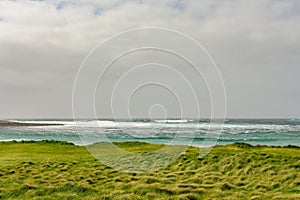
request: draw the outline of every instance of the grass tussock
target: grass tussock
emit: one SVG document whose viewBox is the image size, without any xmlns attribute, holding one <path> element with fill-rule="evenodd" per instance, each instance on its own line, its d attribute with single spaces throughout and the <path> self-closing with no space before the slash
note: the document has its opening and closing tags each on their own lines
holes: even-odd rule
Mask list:
<svg viewBox="0 0 300 200">
<path fill-rule="evenodd" d="M 128 173 L 116 170 L 102 164 L 89 153 L 85 147 L 76 146 L 69 143 L 54 141 L 41 141 L 39 142 L 8 142 L 0 143 L 0 199 L 254 199 L 300 199 L 300 149 L 294 146 L 280 147 L 254 146 L 242 143 L 223 146 L 217 146 L 205 157 L 199 159 L 199 149 L 192 147 L 188 149 L 174 162 L 158 171 L 141 173 Z M 121 148 L 127 151 L 144 155 L 160 149 L 164 146 L 144 143 L 130 142 L 132 143 L 115 143 Z"/>
</svg>

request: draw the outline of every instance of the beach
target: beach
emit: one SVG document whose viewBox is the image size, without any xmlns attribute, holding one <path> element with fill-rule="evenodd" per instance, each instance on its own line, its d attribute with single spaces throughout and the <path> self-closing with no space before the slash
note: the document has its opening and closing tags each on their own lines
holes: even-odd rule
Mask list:
<svg viewBox="0 0 300 200">
<path fill-rule="evenodd" d="M 283 147 L 253 146 L 243 143 L 237 143 L 229 145 L 216 145 L 207 156 L 199 159 L 199 148 L 190 147 L 177 160 L 166 167 L 157 171 L 142 173 L 128 173 L 117 170 L 104 165 L 92 156 L 85 147 L 65 142 L 54 141 L 26 142 L 0 142 L 0 199 L 7 199 L 296 199 L 300 199 L 300 148 L 295 146 Z M 130 143 L 116 143 L 120 148 L 136 153 L 147 153 L 162 147 L 160 145 L 141 143 Z"/>
</svg>

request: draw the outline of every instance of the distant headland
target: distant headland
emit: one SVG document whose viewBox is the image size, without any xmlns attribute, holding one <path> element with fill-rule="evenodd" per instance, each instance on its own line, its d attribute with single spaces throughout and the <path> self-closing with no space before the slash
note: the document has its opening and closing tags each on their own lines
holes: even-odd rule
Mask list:
<svg viewBox="0 0 300 200">
<path fill-rule="evenodd" d="M 10 121 L 4 120 L 0 120 L 0 127 L 3 126 L 54 126 L 65 125 L 63 124 L 56 124 L 40 123 L 25 123 Z"/>
</svg>

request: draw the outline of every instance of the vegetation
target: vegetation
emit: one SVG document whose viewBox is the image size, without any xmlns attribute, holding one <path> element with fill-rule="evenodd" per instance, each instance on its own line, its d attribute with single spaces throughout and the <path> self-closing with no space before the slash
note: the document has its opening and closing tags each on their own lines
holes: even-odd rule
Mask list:
<svg viewBox="0 0 300 200">
<path fill-rule="evenodd" d="M 199 158 L 199 149 L 191 147 L 173 163 L 165 168 L 155 172 L 139 173 L 127 173 L 113 169 L 102 164 L 91 155 L 84 147 L 76 146 L 66 142 L 48 141 L 40 142 L 0 142 L 0 199 L 254 199 L 300 199 L 300 148 L 293 146 L 284 148 L 260 146 L 253 146 L 242 143 L 223 146 L 216 146 L 205 158 Z M 117 143 L 118 147 L 134 152 L 154 151 L 163 146 L 143 143 L 130 142 L 128 143 Z"/>
</svg>

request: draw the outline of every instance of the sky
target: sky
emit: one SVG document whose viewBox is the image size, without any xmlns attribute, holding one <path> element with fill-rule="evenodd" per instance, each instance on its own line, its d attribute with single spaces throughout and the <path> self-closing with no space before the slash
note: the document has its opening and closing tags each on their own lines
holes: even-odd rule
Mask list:
<svg viewBox="0 0 300 200">
<path fill-rule="evenodd" d="M 149 1 L 103 0 L 0 0 L 0 118 L 73 118 L 72 101 L 72 93 L 76 75 L 83 61 L 95 47 L 111 36 L 127 30 L 146 27 L 158 27 L 175 30 L 189 36 L 202 45 L 216 64 L 223 80 L 226 97 L 225 102 L 220 90 L 216 90 L 214 108 L 222 110 L 214 117 L 251 118 L 300 118 L 300 78 L 300 0 L 264 0 L 242 1 L 226 0 L 222 1 L 200 0 L 188 0 L 184 1 L 174 0 Z M 133 53 L 115 63 L 98 85 L 95 96 L 95 112 L 100 119 L 114 116 L 111 108 L 116 108 L 118 117 L 127 117 L 125 108 L 130 111 L 130 117 L 198 117 L 192 95 L 197 95 L 201 117 L 211 117 L 211 95 L 207 90 L 204 80 L 194 76 L 190 65 L 167 53 L 150 50 Z M 94 117 L 91 112 L 85 112 L 85 106 L 92 108 L 93 101 L 85 99 L 85 85 L 76 95 L 76 101 L 80 102 L 76 111 L 76 117 Z M 156 43 L 172 41 L 141 31 L 137 37 L 127 37 L 122 43 L 125 47 L 137 43 L 138 38 L 151 38 Z M 177 70 L 179 74 L 162 65 L 157 64 L 133 70 L 130 75 L 123 76 L 124 84 L 120 84 L 112 101 L 110 94 L 120 78 L 136 66 L 152 62 L 166 64 Z M 130 90 L 139 85 L 142 80 L 157 82 L 164 81 L 172 85 L 165 88 L 158 84 L 141 87 L 130 96 Z M 182 45 L 174 39 L 170 44 L 179 46 L 194 59 L 204 52 L 192 51 L 188 45 Z M 214 78 L 210 76 L 212 64 L 207 64 L 207 56 L 198 67 L 205 73 L 213 85 Z M 178 80 L 180 74 L 190 81 L 195 92 L 188 91 Z M 91 62 L 100 68 L 104 66 L 100 58 L 102 54 L 97 54 Z M 88 82 L 95 73 L 90 71 L 80 79 Z M 183 99 L 184 115 L 176 98 L 176 94 Z M 116 40 L 114 44 L 117 53 L 121 48 Z M 226 106 L 226 114 L 220 107 L 224 102 Z M 176 88 L 175 97 L 168 87 Z M 112 52 L 101 51 L 104 55 Z"/>
</svg>

